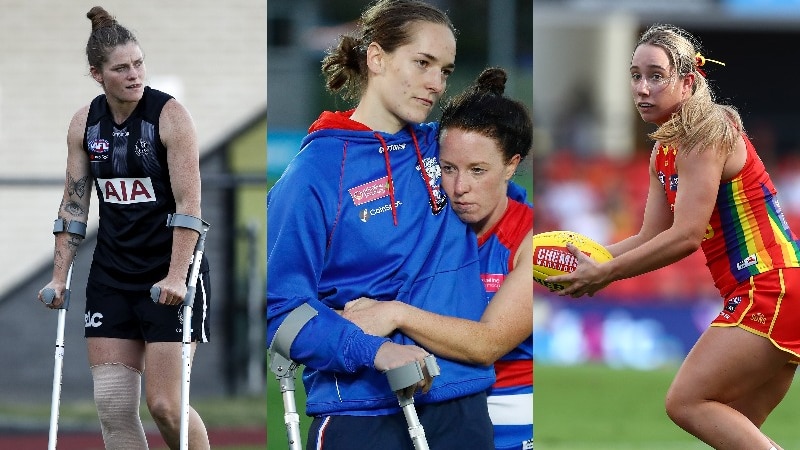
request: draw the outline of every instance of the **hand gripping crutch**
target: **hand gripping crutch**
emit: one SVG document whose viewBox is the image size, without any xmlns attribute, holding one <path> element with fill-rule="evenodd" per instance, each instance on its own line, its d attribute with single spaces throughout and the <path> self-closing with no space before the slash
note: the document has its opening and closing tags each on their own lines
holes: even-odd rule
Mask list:
<svg viewBox="0 0 800 450">
<path fill-rule="evenodd" d="M 280 386 L 284 407 L 284 421 L 286 428 L 289 450 L 301 450 L 302 446 L 299 428 L 300 422 L 295 400 L 295 371 L 299 365 L 289 358 L 291 345 L 304 325 L 319 313 L 305 302 L 288 314 L 277 330 L 269 348 L 270 364 L 270 370 L 275 374 Z"/>
<path fill-rule="evenodd" d="M 180 447 L 183 450 L 188 450 L 189 406 L 189 394 L 191 371 L 191 331 L 192 311 L 196 290 L 196 285 L 199 274 L 205 244 L 206 234 L 211 225 L 201 219 L 193 216 L 175 213 L 177 214 L 168 214 L 167 221 L 167 227 L 179 227 L 191 229 L 199 233 L 192 260 L 187 285 L 187 292 L 182 305 L 183 322 L 182 327 L 182 361 L 181 394 Z M 150 289 L 151 298 L 154 302 L 158 302 L 160 295 L 160 289 L 157 285 Z"/>
<path fill-rule="evenodd" d="M 70 295 L 70 287 L 73 269 L 73 265 L 70 263 L 63 298 L 63 303 L 58 309 L 58 315 L 57 334 L 55 348 L 55 359 L 52 392 L 48 444 L 48 450 L 56 450 L 60 402 L 65 342 L 64 337 L 66 313 L 69 307 Z M 45 304 L 51 305 L 55 298 L 55 290 L 51 288 L 47 288 L 42 291 L 42 297 Z"/>
<path fill-rule="evenodd" d="M 397 368 L 388 370 L 384 372 L 388 379 L 390 387 L 396 394 L 400 405 L 403 410 L 408 426 L 409 434 L 416 450 L 428 450 L 429 448 L 423 427 L 419 420 L 414 404 L 413 392 L 410 396 L 406 396 L 405 390 L 423 380 L 425 377 L 422 366 L 418 360 L 414 362 Z M 434 355 L 430 354 L 424 358 L 425 366 L 430 376 L 433 377 L 440 375 L 440 371 Z"/>
</svg>

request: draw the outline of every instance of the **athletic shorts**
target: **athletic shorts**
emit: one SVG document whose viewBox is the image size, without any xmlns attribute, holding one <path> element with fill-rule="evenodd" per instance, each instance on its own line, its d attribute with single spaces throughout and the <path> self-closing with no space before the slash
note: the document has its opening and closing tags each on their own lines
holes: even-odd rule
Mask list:
<svg viewBox="0 0 800 450">
<path fill-rule="evenodd" d="M 85 316 L 85 337 L 104 337 L 137 340 L 148 342 L 182 342 L 183 305 L 166 305 L 154 303 L 150 296 L 149 290 L 125 290 L 112 287 L 94 281 L 90 278 L 87 282 Z M 208 293 L 210 289 L 209 272 L 203 272 L 198 275 L 195 298 L 192 309 L 192 328 L 191 337 L 193 342 L 208 342 L 210 337 Z"/>
<path fill-rule="evenodd" d="M 753 276 L 746 282 L 739 284 L 734 291 L 724 299 L 723 308 L 711 325 L 720 327 L 736 326 L 769 339 L 776 347 L 793 355 L 792 361 L 797 363 L 800 356 L 800 268 L 789 268 L 785 269 L 777 269 Z"/>
<path fill-rule="evenodd" d="M 494 450 L 492 427 L 489 417 L 485 392 L 441 403 L 422 405 L 414 405 L 424 430 L 429 447 L 433 450 Z M 309 431 L 306 450 L 414 450 L 414 446 L 409 434 L 408 426 L 404 414 L 400 413 L 383 416 L 318 416 L 313 419 Z"/>
<path fill-rule="evenodd" d="M 490 417 L 494 426 L 494 441 L 496 450 L 533 450 L 533 360 L 527 360 L 502 360 L 495 362 L 496 382 L 487 392 L 487 400 Z"/>
</svg>

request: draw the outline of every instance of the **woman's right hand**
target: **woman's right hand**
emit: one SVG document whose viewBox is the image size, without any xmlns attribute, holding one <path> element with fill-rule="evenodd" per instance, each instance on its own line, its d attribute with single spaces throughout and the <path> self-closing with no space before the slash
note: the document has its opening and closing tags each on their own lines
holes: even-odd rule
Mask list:
<svg viewBox="0 0 800 450">
<path fill-rule="evenodd" d="M 424 358 L 431 354 L 420 347 L 413 345 L 403 345 L 392 342 L 386 342 L 379 347 L 374 362 L 374 368 L 382 372 L 404 366 L 418 361 L 421 365 L 423 369 L 424 379 L 415 385 L 410 386 L 404 390 L 404 396 L 411 397 L 418 389 L 425 393 L 430 390 L 433 380 L 425 366 Z"/>
<path fill-rule="evenodd" d="M 57 309 L 61 307 L 64 301 L 64 294 L 66 290 L 66 284 L 63 282 L 59 282 L 52 280 L 38 292 L 37 299 L 51 309 Z M 46 302 L 50 300 L 50 304 Z M 49 290 L 51 292 L 45 292 Z"/>
</svg>

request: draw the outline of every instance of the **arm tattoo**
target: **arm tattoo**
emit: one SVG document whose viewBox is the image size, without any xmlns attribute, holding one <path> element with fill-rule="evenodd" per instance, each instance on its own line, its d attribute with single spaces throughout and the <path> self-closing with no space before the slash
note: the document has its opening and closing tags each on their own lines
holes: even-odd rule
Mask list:
<svg viewBox="0 0 800 450">
<path fill-rule="evenodd" d="M 80 238 L 74 235 L 70 235 L 70 238 L 67 243 L 69 247 L 73 249 L 77 249 L 77 248 L 82 241 L 82 238 Z"/>
<path fill-rule="evenodd" d="M 77 180 L 75 180 L 68 172 L 68 179 L 69 177 L 68 186 L 68 194 L 71 196 L 76 194 L 79 198 L 83 198 L 86 193 L 87 186 L 89 177 L 85 176 Z"/>
<path fill-rule="evenodd" d="M 64 204 L 63 209 L 65 212 L 70 214 L 73 216 L 81 216 L 85 214 L 85 211 L 82 205 L 77 202 L 73 201 L 69 201 Z"/>
<path fill-rule="evenodd" d="M 63 268 L 64 264 L 64 258 L 60 250 L 57 249 L 55 252 L 55 256 L 54 261 L 55 266 L 60 269 Z"/>
<path fill-rule="evenodd" d="M 67 174 L 67 193 L 70 198 L 65 201 L 62 199 L 60 210 L 73 216 L 81 216 L 87 213 L 82 204 L 72 199 L 73 196 L 77 196 L 81 200 L 86 194 L 89 177 L 85 176 L 77 180 L 73 178 L 69 172 Z"/>
</svg>

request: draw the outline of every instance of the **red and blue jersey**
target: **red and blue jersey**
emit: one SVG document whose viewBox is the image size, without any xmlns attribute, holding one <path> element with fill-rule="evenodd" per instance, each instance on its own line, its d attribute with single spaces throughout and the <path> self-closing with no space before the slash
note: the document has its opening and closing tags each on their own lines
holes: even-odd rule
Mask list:
<svg viewBox="0 0 800 450">
<path fill-rule="evenodd" d="M 496 381 L 488 392 L 488 402 L 495 433 L 495 444 L 497 449 L 517 449 L 532 448 L 533 429 L 533 341 L 532 334 L 518 346 L 495 363 Z M 511 199 L 501 220 L 478 240 L 482 279 L 489 302 L 499 289 L 505 277 L 514 267 L 514 258 L 525 236 L 533 229 L 533 211 L 531 207 Z"/>
<path fill-rule="evenodd" d="M 731 179 L 721 181 L 716 201 L 702 245 L 708 266 L 717 288 L 724 297 L 738 285 L 753 276 L 773 269 L 800 266 L 800 247 L 784 216 L 777 198 L 777 192 L 760 158 L 747 136 L 743 136 L 747 151 L 747 159 L 741 171 Z M 662 184 L 669 204 L 674 207 L 678 186 L 678 175 L 675 165 L 676 149 L 660 145 L 655 160 L 655 169 Z"/>
</svg>

